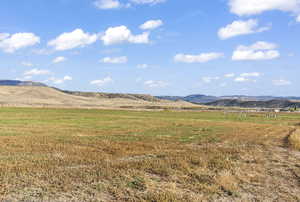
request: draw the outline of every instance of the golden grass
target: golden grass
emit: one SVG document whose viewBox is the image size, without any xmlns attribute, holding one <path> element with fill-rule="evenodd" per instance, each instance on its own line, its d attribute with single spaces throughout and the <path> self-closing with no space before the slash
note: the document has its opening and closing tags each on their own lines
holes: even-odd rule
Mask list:
<svg viewBox="0 0 300 202">
<path fill-rule="evenodd" d="M 198 108 L 207 108 L 202 106 L 201 106 L 186 102 L 177 102 L 161 100 L 162 101 L 147 101 L 142 99 L 116 98 L 94 97 L 89 97 L 79 96 L 68 94 L 52 88 L 47 87 L 31 86 L 0 86 L 0 106 L 11 107 L 42 107 L 65 108 L 83 108 L 106 109 L 147 109 L 151 110 L 156 109 L 160 110 L 167 109 Z"/>
<path fill-rule="evenodd" d="M 29 109 L 1 108 L 0 113 L 0 200 L 35 201 L 169 201 L 237 200 L 247 193 L 256 193 L 245 199 L 263 199 L 266 194 L 256 187 L 262 187 L 268 193 L 276 195 L 278 199 L 287 200 L 296 199 L 296 192 L 285 193 L 277 196 L 278 190 L 269 187 L 266 182 L 275 176 L 270 172 L 274 167 L 271 159 L 281 155 L 277 148 L 282 146 L 292 124 L 299 119 L 298 115 L 292 115 L 283 114 L 277 120 L 269 119 L 263 114 L 253 114 L 242 120 L 238 114 L 225 115 L 217 112 L 149 112 L 98 110 L 50 109 Z M 295 182 L 287 174 L 273 183 Z M 295 190 L 300 191 L 299 185 L 295 184 Z"/>
<path fill-rule="evenodd" d="M 292 134 L 290 135 L 288 139 L 289 141 L 289 143 L 293 149 L 295 149 L 300 150 L 300 131 L 298 130 L 297 130 Z"/>
</svg>

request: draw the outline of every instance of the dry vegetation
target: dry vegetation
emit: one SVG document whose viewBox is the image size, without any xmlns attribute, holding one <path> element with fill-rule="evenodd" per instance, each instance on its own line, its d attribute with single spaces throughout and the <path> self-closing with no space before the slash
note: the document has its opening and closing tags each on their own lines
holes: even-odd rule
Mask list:
<svg viewBox="0 0 300 202">
<path fill-rule="evenodd" d="M 295 132 L 290 135 L 288 139 L 290 144 L 292 148 L 299 150 L 300 150 L 300 130 L 296 130 Z"/>
<path fill-rule="evenodd" d="M 163 109 L 180 109 L 187 108 L 191 109 L 196 108 L 205 108 L 205 107 L 181 101 L 182 102 L 177 102 L 161 100 L 155 99 L 153 96 L 151 101 L 151 96 L 139 95 L 134 96 L 129 94 L 105 94 L 101 93 L 89 95 L 89 93 L 74 93 L 74 95 L 70 94 L 51 88 L 47 87 L 31 86 L 0 86 L 0 106 L 11 107 L 42 107 L 50 108 L 48 107 L 63 108 L 79 108 L 114 109 L 147 109 L 151 110 L 156 109 L 160 110 Z"/>
<path fill-rule="evenodd" d="M 289 149 L 285 140 L 293 131 L 299 121 L 300 116 L 296 114 L 280 114 L 278 118 L 266 118 L 265 114 L 250 114 L 246 117 L 242 117 L 238 114 L 226 114 L 214 112 L 157 112 L 102 110 L 72 109 L 43 109 L 1 108 L 0 113 L 0 195 L 2 200 L 11 201 L 300 201 L 300 152 Z"/>
</svg>

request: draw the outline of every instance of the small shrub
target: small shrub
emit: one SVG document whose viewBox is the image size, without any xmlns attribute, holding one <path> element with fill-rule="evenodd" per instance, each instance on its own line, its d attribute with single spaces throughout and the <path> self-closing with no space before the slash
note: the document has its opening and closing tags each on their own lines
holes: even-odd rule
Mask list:
<svg viewBox="0 0 300 202">
<path fill-rule="evenodd" d="M 289 139 L 288 137 L 289 143 L 293 149 L 295 149 L 300 150 L 300 132 L 298 129 L 297 131 L 290 135 Z"/>
</svg>

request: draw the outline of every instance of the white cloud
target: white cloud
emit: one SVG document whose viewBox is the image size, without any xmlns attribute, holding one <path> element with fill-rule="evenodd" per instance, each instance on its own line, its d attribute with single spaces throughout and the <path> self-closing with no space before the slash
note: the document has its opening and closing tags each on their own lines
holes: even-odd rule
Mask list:
<svg viewBox="0 0 300 202">
<path fill-rule="evenodd" d="M 156 4 L 165 2 L 167 0 L 129 0 L 130 3 L 121 3 L 121 1 L 119 0 L 95 0 L 94 2 L 94 6 L 99 9 L 105 10 L 114 9 L 126 8 L 130 8 L 132 4 L 145 4 L 154 5 Z"/>
<path fill-rule="evenodd" d="M 294 15 L 299 15 L 300 9 L 300 1 L 298 0 L 229 0 L 229 4 L 230 10 L 231 12 L 240 16 L 244 16 L 257 15 L 267 11 L 276 10 L 278 10 L 291 13 Z"/>
<path fill-rule="evenodd" d="M 298 21 L 296 22 L 300 22 L 300 15 L 299 15 L 296 20 Z"/>
<path fill-rule="evenodd" d="M 122 6 L 122 4 L 117 0 L 96 0 L 95 2 L 94 0 L 94 5 L 99 9 L 107 10 L 108 9 L 114 9 L 121 8 Z"/>
<path fill-rule="evenodd" d="M 231 24 L 227 25 L 227 26 L 220 29 L 218 33 L 219 37 L 220 38 L 224 40 L 225 39 L 231 38 L 236 36 L 243 35 L 251 34 L 261 32 L 266 31 L 270 29 L 270 27 L 258 27 L 258 21 L 253 19 L 250 19 L 246 21 L 235 21 Z"/>
<path fill-rule="evenodd" d="M 5 39 L 9 37 L 11 35 L 7 33 L 0 33 L 0 41 Z"/>
<path fill-rule="evenodd" d="M 262 76 L 262 74 L 258 72 L 253 72 L 249 73 L 243 73 L 239 76 L 244 77 L 258 77 Z"/>
<path fill-rule="evenodd" d="M 30 67 L 35 66 L 30 62 L 25 62 L 25 61 L 21 63 L 23 66 Z"/>
<path fill-rule="evenodd" d="M 69 76 L 64 76 L 64 78 L 60 79 L 59 78 L 51 77 L 45 82 L 49 82 L 48 81 L 55 83 L 53 84 L 61 84 L 65 82 L 65 81 L 69 81 L 73 80 L 73 78 Z"/>
<path fill-rule="evenodd" d="M 258 77 L 262 76 L 262 73 L 256 72 L 250 72 L 248 73 L 244 73 L 240 74 L 240 76 L 235 78 L 234 81 L 237 82 L 255 82 L 257 81 L 251 78 L 252 77 Z"/>
<path fill-rule="evenodd" d="M 70 76 L 64 76 L 63 80 L 68 81 L 70 81 L 74 79 Z"/>
<path fill-rule="evenodd" d="M 52 73 L 48 70 L 38 69 L 34 68 L 34 69 L 29 70 L 25 72 L 24 73 L 25 76 L 31 76 L 44 75 L 48 75 Z"/>
<path fill-rule="evenodd" d="M 149 81 L 145 81 L 144 84 L 146 86 L 150 88 L 163 88 L 168 86 L 169 84 L 167 82 L 161 81 L 147 80 Z"/>
<path fill-rule="evenodd" d="M 59 63 L 63 62 L 67 60 L 65 57 L 61 56 L 57 57 L 51 62 L 55 63 Z"/>
<path fill-rule="evenodd" d="M 139 29 L 148 30 L 152 30 L 157 28 L 163 25 L 163 21 L 161 20 L 150 20 L 148 21 L 147 21 L 139 27 L 141 28 Z"/>
<path fill-rule="evenodd" d="M 201 80 L 205 83 L 212 83 L 210 82 L 218 80 L 221 78 L 219 77 L 202 77 Z"/>
<path fill-rule="evenodd" d="M 268 60 L 278 58 L 280 55 L 279 51 L 275 50 L 273 50 L 277 48 L 277 45 L 275 44 L 261 41 L 249 46 L 239 46 L 234 52 L 232 58 L 232 60 Z"/>
<path fill-rule="evenodd" d="M 2 33 L 1 35 L 0 33 L 0 50 L 1 48 L 4 52 L 11 53 L 12 53 L 22 48 L 33 46 L 39 43 L 40 43 L 40 38 L 33 33 L 18 33 L 11 35 L 6 33 Z"/>
<path fill-rule="evenodd" d="M 147 32 L 145 32 L 139 35 L 133 35 L 129 29 L 125 26 L 118 26 L 116 27 L 111 27 L 106 30 L 104 35 L 100 38 L 103 40 L 104 44 L 105 45 L 109 45 L 125 43 L 125 42 L 130 43 L 140 44 L 144 43 L 145 44 L 149 43 L 149 33 Z"/>
<path fill-rule="evenodd" d="M 32 53 L 38 55 L 49 55 L 53 53 L 55 51 L 47 49 L 43 48 L 44 49 L 36 49 L 32 50 Z"/>
<path fill-rule="evenodd" d="M 152 4 L 152 5 L 165 2 L 167 0 L 129 0 L 133 3 L 140 4 Z"/>
<path fill-rule="evenodd" d="M 84 31 L 80 29 L 77 29 L 72 32 L 68 33 L 64 33 L 59 36 L 55 39 L 49 42 L 48 41 L 48 46 L 53 46 L 55 50 L 60 51 L 68 50 L 71 49 L 79 47 L 84 47 L 95 42 L 98 38 L 97 34 L 94 34 L 84 33 Z"/>
<path fill-rule="evenodd" d="M 225 74 L 224 77 L 229 78 L 231 78 L 235 76 L 235 74 L 233 73 L 227 73 L 229 74 Z"/>
<path fill-rule="evenodd" d="M 237 82 L 256 82 L 256 80 L 254 80 L 244 77 L 237 77 L 237 79 L 236 77 L 234 81 Z"/>
<path fill-rule="evenodd" d="M 121 56 L 123 57 L 106 57 L 101 60 L 102 63 L 106 63 L 117 64 L 123 64 L 128 62 L 128 58 L 125 56 Z"/>
<path fill-rule="evenodd" d="M 32 76 L 24 76 L 21 78 L 17 77 L 16 79 L 15 77 L 15 80 L 24 81 L 28 81 L 32 79 Z"/>
<path fill-rule="evenodd" d="M 56 77 L 52 77 L 47 80 L 50 81 L 54 83 L 55 84 L 60 84 L 64 83 L 64 80 L 55 78 Z"/>
<path fill-rule="evenodd" d="M 251 15 L 260 14 L 266 11 L 274 10 L 278 10 L 292 12 L 297 12 L 299 8 L 300 4 L 299 0 L 249 0 L 230 0 L 229 3 L 230 8 L 231 12 L 240 16 L 247 15 Z"/>
<path fill-rule="evenodd" d="M 96 85 L 100 87 L 104 86 L 105 85 L 113 82 L 113 79 L 110 77 L 106 77 L 104 78 L 99 80 L 95 80 L 90 82 L 91 85 Z"/>
<path fill-rule="evenodd" d="M 192 63 L 203 63 L 220 58 L 224 56 L 224 54 L 222 53 L 201 53 L 203 54 L 196 55 L 178 54 L 174 57 L 175 62 Z"/>
<path fill-rule="evenodd" d="M 278 86 L 282 86 L 291 85 L 292 83 L 292 82 L 287 80 L 281 79 L 277 80 L 274 80 L 272 81 L 273 85 Z"/>
</svg>

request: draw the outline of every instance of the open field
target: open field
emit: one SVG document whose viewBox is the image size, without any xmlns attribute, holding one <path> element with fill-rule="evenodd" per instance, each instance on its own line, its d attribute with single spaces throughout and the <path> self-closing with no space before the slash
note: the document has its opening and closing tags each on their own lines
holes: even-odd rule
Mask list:
<svg viewBox="0 0 300 202">
<path fill-rule="evenodd" d="M 242 116 L 238 113 L 206 112 L 182 112 L 160 111 L 162 112 L 72 109 L 0 108 L 0 196 L 3 201 L 202 201 L 300 201 L 300 151 L 289 143 L 290 137 L 298 133 L 297 128 L 300 128 L 300 114 L 278 114 L 278 118 L 271 118 L 262 113 L 255 113 Z"/>
</svg>

